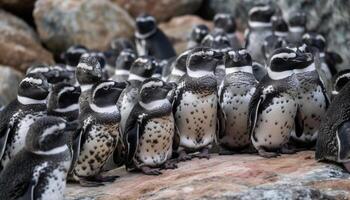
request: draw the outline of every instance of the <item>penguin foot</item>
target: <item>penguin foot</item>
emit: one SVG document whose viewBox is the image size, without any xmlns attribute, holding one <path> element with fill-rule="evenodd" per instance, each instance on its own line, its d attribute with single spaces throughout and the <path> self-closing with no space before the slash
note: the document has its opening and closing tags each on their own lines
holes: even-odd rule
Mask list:
<svg viewBox="0 0 350 200">
<path fill-rule="evenodd" d="M 93 181 L 88 180 L 84 178 L 80 178 L 79 181 L 79 182 L 82 187 L 96 187 L 103 186 L 105 185 L 101 182 Z"/>
<path fill-rule="evenodd" d="M 192 158 L 192 156 L 188 155 L 185 151 L 181 151 L 179 154 L 179 157 L 177 158 L 179 162 L 184 161 L 191 160 Z"/>
<path fill-rule="evenodd" d="M 241 153 L 248 154 L 258 153 L 257 152 L 257 151 L 253 145 L 250 145 L 246 148 L 242 149 Z"/>
<path fill-rule="evenodd" d="M 296 149 L 292 147 L 285 145 L 280 149 L 280 152 L 283 154 L 292 154 L 296 153 Z"/>
<path fill-rule="evenodd" d="M 221 155 L 231 155 L 236 154 L 236 152 L 226 149 L 225 149 L 221 147 L 218 154 Z"/>
<path fill-rule="evenodd" d="M 178 168 L 177 163 L 176 165 L 176 161 L 172 160 L 168 160 L 168 162 L 167 160 L 163 166 L 163 169 L 174 169 Z"/>
<path fill-rule="evenodd" d="M 106 182 L 113 182 L 118 178 L 120 177 L 118 176 L 96 176 L 95 179 L 95 181 Z"/>
<path fill-rule="evenodd" d="M 205 159 L 210 159 L 209 149 L 208 148 L 205 148 L 198 154 L 192 156 L 199 158 L 200 159 L 207 158 Z"/>
<path fill-rule="evenodd" d="M 263 149 L 259 149 L 258 152 L 259 155 L 266 158 L 274 158 L 278 156 L 279 156 L 279 154 L 275 152 L 268 152 Z"/>
<path fill-rule="evenodd" d="M 142 166 L 144 167 L 141 167 L 142 172 L 147 175 L 160 175 L 163 173 L 159 170 L 161 169 L 155 168 L 151 168 L 146 166 Z"/>
</svg>

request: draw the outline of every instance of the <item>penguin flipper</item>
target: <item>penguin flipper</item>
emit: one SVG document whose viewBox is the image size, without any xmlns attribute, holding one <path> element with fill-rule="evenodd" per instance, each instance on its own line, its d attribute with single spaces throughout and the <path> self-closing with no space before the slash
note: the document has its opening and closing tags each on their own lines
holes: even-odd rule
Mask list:
<svg viewBox="0 0 350 200">
<path fill-rule="evenodd" d="M 303 136 L 302 135 L 303 133 L 304 123 L 303 119 L 302 114 L 299 107 L 298 106 L 297 111 L 295 118 L 295 133 L 297 137 Z"/>
<path fill-rule="evenodd" d="M 126 156 L 126 163 L 125 163 L 127 167 L 131 166 L 133 163 L 134 157 L 138 147 L 139 135 L 139 131 L 140 125 L 139 127 L 139 122 L 136 122 L 131 128 L 127 129 L 126 134 L 127 151 Z"/>
<path fill-rule="evenodd" d="M 336 130 L 336 135 L 338 143 L 338 161 L 349 161 L 350 157 L 350 121 L 345 121 L 347 122 L 344 122 L 339 126 L 337 132 Z"/>
<path fill-rule="evenodd" d="M 220 139 L 224 136 L 225 130 L 226 126 L 225 128 L 226 116 L 221 107 L 220 103 L 218 103 L 217 108 L 218 108 L 217 111 L 218 123 L 217 138 Z"/>
<path fill-rule="evenodd" d="M 72 159 L 71 166 L 69 170 L 69 173 L 72 172 L 79 157 L 80 151 L 80 149 L 83 143 L 82 140 L 82 136 L 83 134 L 86 130 L 79 127 L 74 133 L 73 137 L 72 146 Z"/>
<path fill-rule="evenodd" d="M 323 82 L 319 76 L 318 83 L 321 87 L 323 95 L 325 96 L 326 104 L 326 110 L 329 106 L 330 104 L 330 99 L 326 90 L 326 88 Z"/>
<path fill-rule="evenodd" d="M 0 133 L 0 160 L 3 157 L 5 150 L 9 134 L 10 130 L 10 129 L 7 125 L 3 125 L 1 128 Z"/>
<path fill-rule="evenodd" d="M 179 147 L 180 143 L 180 134 L 178 129 L 175 123 L 174 125 L 174 130 L 175 130 L 174 134 L 173 145 L 172 147 L 173 151 L 177 151 Z"/>
<path fill-rule="evenodd" d="M 250 102 L 249 109 L 249 123 L 248 121 L 249 132 L 253 137 L 256 141 L 256 138 L 254 134 L 254 130 L 256 125 L 260 105 L 262 104 L 264 100 L 264 96 L 262 96 L 262 92 L 263 86 L 262 88 L 258 86 L 253 95 Z"/>
</svg>

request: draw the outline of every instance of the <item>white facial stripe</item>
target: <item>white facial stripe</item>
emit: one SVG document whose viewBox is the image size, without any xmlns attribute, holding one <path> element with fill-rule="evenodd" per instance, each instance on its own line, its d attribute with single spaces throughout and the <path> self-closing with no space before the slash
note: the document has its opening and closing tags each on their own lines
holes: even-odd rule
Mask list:
<svg viewBox="0 0 350 200">
<path fill-rule="evenodd" d="M 147 110 L 153 110 L 162 106 L 165 104 L 170 104 L 169 100 L 165 98 L 166 99 L 162 99 L 150 102 L 151 103 L 144 103 L 141 101 L 139 102 L 140 106 Z"/>
<path fill-rule="evenodd" d="M 290 28 L 289 26 L 289 31 L 292 32 L 296 32 L 297 33 L 306 31 L 305 30 L 305 28 L 304 27 L 292 26 Z"/>
<path fill-rule="evenodd" d="M 214 76 L 214 73 L 212 72 L 201 70 L 197 71 L 193 71 L 188 68 L 187 70 L 187 74 L 191 77 L 196 78 L 198 78 L 206 76 Z"/>
<path fill-rule="evenodd" d="M 206 40 L 213 41 L 214 39 L 214 37 L 212 35 L 209 35 L 205 36 L 206 37 L 202 40 L 204 41 L 208 41 Z"/>
<path fill-rule="evenodd" d="M 174 67 L 171 72 L 171 75 L 178 76 L 182 76 L 186 73 L 185 72 L 175 67 Z"/>
<path fill-rule="evenodd" d="M 132 56 L 130 57 L 135 58 L 135 54 L 127 51 L 123 51 L 119 54 L 122 56 Z"/>
<path fill-rule="evenodd" d="M 40 68 L 42 67 L 37 67 L 39 68 L 35 68 L 28 73 L 42 73 L 50 71 L 49 70 L 49 68 L 45 67 Z"/>
<path fill-rule="evenodd" d="M 39 104 L 46 104 L 46 99 L 42 100 L 31 99 L 31 98 L 20 96 L 18 94 L 17 99 L 20 103 L 24 105 Z"/>
<path fill-rule="evenodd" d="M 151 21 L 155 22 L 155 18 L 151 16 L 146 16 L 148 17 L 140 17 L 135 20 L 138 22 L 142 22 Z"/>
<path fill-rule="evenodd" d="M 247 54 L 248 53 L 246 49 L 241 49 L 243 50 L 239 50 L 238 53 L 242 55 Z"/>
<path fill-rule="evenodd" d="M 38 85 L 40 85 L 44 82 L 40 79 L 36 79 L 31 77 L 27 77 L 23 79 L 22 82 L 26 82 L 31 83 Z"/>
<path fill-rule="evenodd" d="M 251 21 L 249 20 L 248 22 L 249 26 L 253 28 L 266 27 L 270 27 L 273 25 L 269 22 L 263 22 Z"/>
<path fill-rule="evenodd" d="M 207 51 L 201 51 L 193 53 L 190 57 L 195 56 L 203 56 L 204 55 L 209 56 L 213 56 L 214 55 L 214 51 L 209 51 L 211 50 Z"/>
<path fill-rule="evenodd" d="M 39 141 L 42 142 L 45 138 L 46 137 L 49 135 L 53 134 L 57 131 L 59 131 L 65 129 L 66 125 L 65 123 L 61 123 L 57 125 L 54 125 L 44 130 L 43 134 L 40 137 Z"/>
<path fill-rule="evenodd" d="M 67 52 L 70 53 L 74 54 L 77 53 L 83 54 L 86 53 L 86 50 L 81 48 L 78 48 L 72 47 L 68 49 Z"/>
<path fill-rule="evenodd" d="M 97 91 L 104 87 L 113 85 L 116 83 L 112 82 L 106 82 L 99 84 L 94 90 L 92 97 L 94 98 Z"/>
<path fill-rule="evenodd" d="M 324 37 L 322 35 L 318 35 L 317 34 L 316 39 L 321 40 L 324 42 L 326 41 Z"/>
<path fill-rule="evenodd" d="M 230 15 L 221 13 L 215 15 L 214 20 L 216 20 L 220 18 L 227 19 L 231 18 L 230 17 Z"/>
<path fill-rule="evenodd" d="M 214 41 L 220 42 L 221 41 L 228 41 L 228 38 L 225 36 L 223 36 L 219 35 L 221 36 L 216 36 L 214 39 Z"/>
<path fill-rule="evenodd" d="M 35 154 L 42 155 L 52 155 L 62 153 L 70 149 L 68 147 L 67 145 L 62 145 L 64 146 L 57 147 L 48 151 L 36 151 L 32 152 Z"/>
<path fill-rule="evenodd" d="M 151 82 L 146 83 L 143 85 L 142 86 L 140 91 L 141 91 L 146 88 L 154 86 L 158 86 L 159 87 L 163 86 L 163 82 L 159 81 L 158 82 L 154 81 L 149 81 Z"/>
<path fill-rule="evenodd" d="M 307 33 L 303 35 L 303 39 L 310 39 L 310 35 L 311 34 Z"/>
<path fill-rule="evenodd" d="M 311 63 L 308 67 L 301 69 L 296 69 L 292 70 L 295 72 L 293 73 L 299 74 L 297 73 L 302 73 L 314 71 L 316 70 L 315 65 L 313 62 L 312 65 Z"/>
<path fill-rule="evenodd" d="M 104 107 L 100 107 L 92 103 L 93 104 L 89 104 L 91 109 L 95 112 L 98 113 L 114 113 L 118 112 L 118 109 L 116 105 L 108 106 Z"/>
<path fill-rule="evenodd" d="M 286 78 L 292 75 L 293 75 L 293 70 L 291 70 L 280 72 L 274 72 L 270 70 L 272 69 L 268 68 L 267 67 L 267 71 L 270 78 L 274 80 L 278 80 Z"/>
<path fill-rule="evenodd" d="M 84 63 L 79 63 L 77 67 L 78 68 L 79 68 L 91 71 L 93 70 L 93 67 Z"/>
<path fill-rule="evenodd" d="M 274 33 L 275 35 L 280 37 L 284 37 L 288 36 L 288 32 L 284 32 L 276 31 Z"/>
<path fill-rule="evenodd" d="M 290 58 L 294 58 L 296 57 L 296 53 L 280 53 L 278 54 L 277 54 L 271 57 L 273 58 L 270 59 L 271 61 L 277 58 L 287 59 Z"/>
<path fill-rule="evenodd" d="M 236 52 L 234 51 L 230 51 L 227 53 L 231 56 L 235 56 L 236 54 Z"/>
<path fill-rule="evenodd" d="M 117 75 L 128 75 L 131 73 L 127 70 L 123 69 L 116 69 L 114 74 Z"/>
<path fill-rule="evenodd" d="M 73 91 L 76 89 L 73 87 L 64 87 L 58 94 L 58 96 L 60 96 L 64 93 L 68 91 Z"/>
<path fill-rule="evenodd" d="M 73 104 L 65 108 L 60 108 L 54 109 L 55 112 L 64 113 L 75 111 L 79 109 L 79 104 Z"/>
<path fill-rule="evenodd" d="M 320 52 L 319 55 L 320 59 L 321 58 L 325 57 L 325 53 L 324 52 Z"/>
<path fill-rule="evenodd" d="M 84 92 L 91 89 L 93 85 L 91 84 L 87 85 L 80 85 L 81 91 Z"/>
<path fill-rule="evenodd" d="M 270 6 L 261 6 L 257 7 L 252 7 L 254 8 L 250 9 L 249 14 L 250 15 L 254 13 L 254 12 L 261 11 L 266 11 L 270 9 Z"/>
<path fill-rule="evenodd" d="M 227 74 L 238 72 L 242 72 L 251 73 L 251 74 L 253 73 L 252 68 L 252 66 L 243 66 L 239 67 L 234 67 L 226 68 L 225 73 L 226 71 L 226 75 Z"/>
<path fill-rule="evenodd" d="M 344 78 L 348 78 L 349 80 L 350 76 L 350 73 L 345 73 L 347 74 L 344 74 L 338 77 L 337 78 L 335 82 L 336 84 L 340 79 Z"/>
<path fill-rule="evenodd" d="M 198 34 L 203 34 L 207 33 L 207 30 L 201 29 L 198 27 L 197 26 L 194 30 L 195 33 Z"/>
<path fill-rule="evenodd" d="M 129 81 L 133 80 L 144 81 L 146 78 L 140 76 L 132 73 L 131 72 L 128 78 Z"/>
</svg>

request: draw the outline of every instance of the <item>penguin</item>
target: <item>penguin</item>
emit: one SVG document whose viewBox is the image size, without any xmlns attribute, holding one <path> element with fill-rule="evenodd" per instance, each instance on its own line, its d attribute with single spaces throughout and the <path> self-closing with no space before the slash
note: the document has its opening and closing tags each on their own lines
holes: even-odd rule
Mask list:
<svg viewBox="0 0 350 200">
<path fill-rule="evenodd" d="M 298 97 L 297 101 L 299 106 L 297 117 L 297 121 L 300 121 L 302 124 L 302 133 L 298 135 L 296 131 L 292 132 L 291 137 L 291 142 L 296 144 L 295 146 L 311 148 L 316 144 L 317 135 L 321 120 L 326 112 L 329 104 L 329 99 L 325 87 L 318 74 L 315 65 L 313 56 L 311 52 L 308 52 L 309 57 L 306 60 L 307 65 L 303 68 L 295 69 L 294 72 L 299 83 L 297 88 L 298 90 Z M 305 47 L 295 49 L 295 51 L 305 51 Z"/>
<path fill-rule="evenodd" d="M 75 80 L 74 71 L 73 73 L 70 69 L 69 71 L 66 66 L 61 64 L 56 64 L 51 66 L 43 64 L 37 64 L 30 67 L 29 67 L 26 73 L 26 74 L 35 73 L 39 73 L 41 74 L 47 79 L 48 83 L 53 84 L 59 83 L 62 82 L 74 82 Z"/>
<path fill-rule="evenodd" d="M 333 78 L 333 86 L 332 97 L 333 97 L 339 94 L 340 90 L 350 81 L 350 69 L 344 69 L 337 73 Z"/>
<path fill-rule="evenodd" d="M 282 153 L 292 153 L 294 152 L 286 146 L 294 125 L 296 133 L 298 134 L 302 133 L 302 126 L 301 122 L 295 120 L 298 112 L 297 92 L 298 82 L 293 70 L 298 69 L 302 69 L 311 64 L 310 63 L 309 59 L 311 55 L 307 53 L 303 53 L 299 51 L 296 52 L 288 48 L 281 48 L 274 51 L 269 58 L 269 67 L 267 68 L 268 74 L 259 83 L 251 99 L 249 107 L 249 113 L 250 119 L 249 123 L 252 143 L 260 156 L 267 157 L 273 157 L 278 156 L 278 151 Z"/>
<path fill-rule="evenodd" d="M 139 98 L 137 103 L 134 107 L 127 121 L 125 136 L 124 140 L 127 145 L 127 157 L 126 166 L 128 170 L 139 169 L 145 174 L 150 175 L 157 175 L 161 174 L 160 169 L 173 169 L 177 167 L 174 161 L 171 159 L 173 150 L 178 144 L 174 142 L 176 138 L 174 117 L 172 111 L 172 105 L 168 98 L 168 93 L 175 88 L 173 84 L 165 82 L 156 78 L 150 78 L 143 81 L 139 93 Z"/>
<path fill-rule="evenodd" d="M 65 63 L 67 67 L 67 69 L 74 72 L 79 62 L 82 55 L 88 52 L 88 50 L 85 46 L 78 44 L 79 45 L 74 45 L 68 48 L 64 54 L 63 56 L 64 58 Z"/>
<path fill-rule="evenodd" d="M 81 92 L 81 90 L 79 86 L 75 86 L 69 83 L 65 83 L 63 82 L 53 85 L 51 88 L 51 90 L 48 96 L 47 113 L 48 115 L 53 116 L 61 117 L 68 121 L 74 121 L 78 119 L 79 111 L 79 99 Z"/>
<path fill-rule="evenodd" d="M 116 61 L 116 66 L 114 74 L 111 78 L 111 79 L 115 81 L 120 82 L 128 80 L 128 79 L 130 72 L 131 65 L 132 65 L 136 58 L 136 55 L 134 51 L 130 49 L 125 49 L 121 51 Z"/>
<path fill-rule="evenodd" d="M 209 34 L 209 29 L 206 25 L 202 24 L 198 24 L 200 25 L 194 25 L 189 35 L 188 41 L 187 44 L 187 48 L 188 50 L 193 48 L 198 47 L 200 46 L 202 41 L 205 36 Z"/>
<path fill-rule="evenodd" d="M 274 9 L 269 5 L 260 5 L 254 7 L 249 11 L 249 15 L 248 28 L 246 29 L 245 36 L 245 47 L 248 51 L 254 60 L 260 63 L 264 63 L 264 57 L 261 49 L 265 38 L 270 35 L 272 34 L 272 24 L 270 21 L 274 13 Z"/>
<path fill-rule="evenodd" d="M 9 163 L 1 173 L 0 178 L 0 199 L 36 199 L 40 200 L 47 199 L 63 199 L 66 183 L 67 173 L 72 161 L 72 152 L 69 147 L 71 142 L 71 133 L 77 128 L 76 123 L 69 123 L 58 117 L 49 116 L 39 119 L 33 123 L 29 130 L 26 138 L 24 147 Z"/>
<path fill-rule="evenodd" d="M 187 59 L 186 66 L 187 73 L 181 79 L 175 93 L 175 99 L 173 105 L 173 110 L 175 118 L 175 123 L 179 133 L 180 141 L 178 150 L 179 156 L 179 161 L 182 161 L 190 159 L 195 156 L 201 158 L 210 158 L 209 151 L 216 138 L 217 114 L 217 106 L 218 102 L 217 93 L 217 81 L 214 72 L 218 62 L 223 58 L 223 53 L 219 52 L 207 47 L 197 47 L 191 51 Z M 189 153 L 194 153 L 199 151 L 199 154 L 193 155 L 189 155 Z"/>
<path fill-rule="evenodd" d="M 167 82 L 171 82 L 178 83 L 182 76 L 184 76 L 186 73 L 186 61 L 191 51 L 190 50 L 186 50 L 178 56 L 173 64 L 172 70 L 167 80 Z"/>
<path fill-rule="evenodd" d="M 43 75 L 39 74 L 29 74 L 19 83 L 17 98 L 5 107 L 0 114 L 0 172 L 8 163 L 24 146 L 25 140 L 29 127 L 39 118 L 46 116 L 46 99 L 49 92 L 49 84 Z"/>
<path fill-rule="evenodd" d="M 315 159 L 321 161 L 331 161 L 342 164 L 348 172 L 350 172 L 349 147 L 349 141 L 350 121 L 350 85 L 348 82 L 339 92 L 339 94 L 335 96 L 326 113 L 324 118 L 322 119 L 318 135 L 316 146 Z"/>
<path fill-rule="evenodd" d="M 78 149 L 78 157 L 74 165 L 73 172 L 72 170 L 73 179 L 77 181 L 83 186 L 96 186 L 103 185 L 103 182 L 111 182 L 115 180 L 116 176 L 104 177 L 100 175 L 102 169 L 110 155 L 111 155 L 116 147 L 116 145 L 120 139 L 119 124 L 121 118 L 119 108 L 115 105 L 123 89 L 125 88 L 126 84 L 122 82 L 106 81 L 101 81 L 93 86 L 89 93 L 88 102 L 81 104 L 81 109 L 79 117 L 79 121 L 81 125 L 80 135 L 81 139 L 80 144 L 80 149 Z"/>
<path fill-rule="evenodd" d="M 154 17 L 146 14 L 142 14 L 136 18 L 136 26 L 137 30 L 135 34 L 135 40 L 138 56 L 152 56 L 158 59 L 162 60 L 171 58 L 176 56 L 176 53 L 171 43 L 165 34 L 157 27 L 157 23 Z"/>
<path fill-rule="evenodd" d="M 213 21 L 214 25 L 214 29 L 218 29 L 222 30 L 226 33 L 230 43 L 230 46 L 235 50 L 237 50 L 241 48 L 242 47 L 238 38 L 237 39 L 236 30 L 236 24 L 233 15 L 226 13 L 219 13 L 215 15 Z"/>
<path fill-rule="evenodd" d="M 302 41 L 302 37 L 306 31 L 306 24 L 307 22 L 306 13 L 300 11 L 291 14 L 288 20 L 289 26 L 289 31 L 288 40 L 287 38 L 288 43 L 294 44 L 296 46 L 300 46 Z"/>
<path fill-rule="evenodd" d="M 231 50 L 227 52 L 224 59 L 226 75 L 218 90 L 219 100 L 218 114 L 219 120 L 219 136 L 218 138 L 221 149 L 220 154 L 231 154 L 237 151 L 241 151 L 251 146 L 250 134 L 248 125 L 249 123 L 249 107 L 250 101 L 256 89 L 258 83 L 253 74 L 251 55 L 244 49 L 242 49 L 237 51 Z"/>
<path fill-rule="evenodd" d="M 267 70 L 265 66 L 265 65 L 259 63 L 255 61 L 253 61 L 252 64 L 253 74 L 257 81 L 260 82 L 267 74 Z"/>
<path fill-rule="evenodd" d="M 98 61 L 100 64 L 102 72 L 102 79 L 105 80 L 109 79 L 108 71 L 107 66 L 106 58 L 103 52 L 96 50 L 90 50 L 90 51 L 82 55 L 81 57 L 96 57 Z"/>
</svg>

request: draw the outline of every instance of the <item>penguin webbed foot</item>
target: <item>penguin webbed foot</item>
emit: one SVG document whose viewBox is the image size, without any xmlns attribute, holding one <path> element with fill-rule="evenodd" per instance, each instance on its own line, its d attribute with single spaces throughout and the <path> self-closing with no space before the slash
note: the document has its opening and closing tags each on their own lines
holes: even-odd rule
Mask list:
<svg viewBox="0 0 350 200">
<path fill-rule="evenodd" d="M 292 147 L 294 146 L 284 145 L 280 150 L 281 153 L 284 154 L 293 154 L 297 152 L 296 148 Z"/>
<path fill-rule="evenodd" d="M 115 181 L 120 176 L 106 176 L 96 175 L 98 176 L 94 176 L 81 178 L 80 179 L 79 181 L 81 186 L 86 187 L 94 187 L 102 186 L 106 185 L 102 182 L 110 182 L 110 183 Z"/>
<path fill-rule="evenodd" d="M 142 172 L 147 175 L 153 175 L 158 176 L 156 175 L 161 175 L 162 173 L 159 168 L 151 168 L 147 166 L 142 166 L 141 169 Z"/>
<path fill-rule="evenodd" d="M 180 151 L 179 154 L 178 159 L 177 157 L 178 162 L 191 160 L 192 158 L 192 156 L 187 154 L 185 151 Z"/>
<path fill-rule="evenodd" d="M 218 154 L 221 155 L 233 155 L 237 153 L 237 152 L 230 150 L 227 149 L 223 147 L 220 147 L 219 152 Z"/>
<path fill-rule="evenodd" d="M 258 150 L 258 154 L 263 157 L 268 158 L 274 158 L 280 155 L 276 152 L 268 152 L 264 149 L 263 148 L 259 148 Z"/>
<path fill-rule="evenodd" d="M 174 169 L 178 168 L 177 163 L 177 161 L 175 160 L 169 160 L 165 162 L 162 168 L 165 169 Z"/>
<path fill-rule="evenodd" d="M 202 159 L 207 158 L 205 159 L 210 159 L 209 149 L 207 148 L 203 148 L 199 154 L 198 154 L 193 155 L 193 157 L 198 157 L 196 158 Z"/>
</svg>

